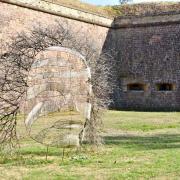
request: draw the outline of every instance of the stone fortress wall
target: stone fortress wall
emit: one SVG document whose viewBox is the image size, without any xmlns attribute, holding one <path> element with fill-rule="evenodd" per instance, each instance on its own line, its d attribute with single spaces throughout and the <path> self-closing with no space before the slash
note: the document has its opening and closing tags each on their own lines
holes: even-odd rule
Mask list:
<svg viewBox="0 0 180 180">
<path fill-rule="evenodd" d="M 80 30 L 88 37 L 95 41 L 100 51 L 105 51 L 107 47 L 115 49 L 119 54 L 115 57 L 117 61 L 117 68 L 116 73 L 117 79 L 117 86 L 112 97 L 113 101 L 112 108 L 118 109 L 159 110 L 180 110 L 180 13 L 176 12 L 171 12 L 157 15 L 125 17 L 118 17 L 113 20 L 107 17 L 102 16 L 71 8 L 40 0 L 0 0 L 0 41 L 2 46 L 7 41 L 10 36 L 22 31 L 27 31 L 35 25 L 40 24 L 45 26 L 52 24 L 56 21 L 62 22 L 66 21 L 74 29 Z"/>
<path fill-rule="evenodd" d="M 53 24 L 57 22 L 68 24 L 74 31 L 79 31 L 87 36 L 92 38 L 92 40 L 97 41 L 98 47 L 102 47 L 107 35 L 110 26 L 113 20 L 105 17 L 93 14 L 89 14 L 86 12 L 81 12 L 81 11 L 62 6 L 45 1 L 41 0 L 1 0 L 0 3 L 0 40 L 2 44 L 9 40 L 7 38 L 23 31 L 27 31 L 35 26 L 41 25 L 46 27 L 47 26 Z"/>
<path fill-rule="evenodd" d="M 115 106 L 121 109 L 156 110 L 180 110 L 180 14 L 176 13 L 165 14 L 153 16 L 117 18 L 115 20 L 115 27 L 117 28 L 115 34 L 115 42 L 118 53 L 117 61 L 119 69 L 118 72 L 118 84 L 119 88 L 116 90 L 115 97 Z"/>
</svg>

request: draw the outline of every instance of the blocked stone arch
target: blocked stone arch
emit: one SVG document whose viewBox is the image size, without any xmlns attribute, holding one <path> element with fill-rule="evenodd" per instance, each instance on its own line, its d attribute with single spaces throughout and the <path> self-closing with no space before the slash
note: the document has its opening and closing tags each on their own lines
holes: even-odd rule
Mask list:
<svg viewBox="0 0 180 180">
<path fill-rule="evenodd" d="M 76 51 L 69 48 L 62 47 L 56 46 L 52 46 L 42 51 L 37 55 L 29 73 L 28 80 L 28 84 L 29 88 L 27 90 L 25 108 L 28 115 L 26 121 L 25 121 L 27 126 L 31 126 L 42 113 L 46 113 L 53 112 L 61 110 L 68 110 L 69 108 L 73 108 L 73 110 L 81 112 L 86 118 L 90 118 L 91 105 L 88 101 L 89 97 L 92 92 L 92 87 L 90 83 L 91 75 L 90 69 L 87 64 L 85 57 Z"/>
<path fill-rule="evenodd" d="M 36 98 L 29 98 L 29 101 L 26 101 L 28 96 L 28 89 L 36 84 L 28 83 L 32 68 L 36 64 L 38 57 L 43 60 L 45 52 L 55 51 L 60 48 L 63 55 L 63 51 L 70 55 L 68 57 L 75 55 L 79 59 L 82 65 L 81 68 L 84 67 L 84 71 L 85 72 L 81 71 L 82 74 L 87 74 L 86 78 L 87 82 L 87 90 L 85 94 L 87 98 L 86 99 L 85 106 L 81 106 L 86 109 L 84 121 L 83 128 L 88 127 L 87 122 L 94 121 L 91 117 L 94 104 L 93 98 L 96 96 L 94 92 L 95 92 L 94 77 L 95 72 L 94 71 L 93 63 L 99 56 L 98 52 L 94 51 L 91 45 L 91 42 L 80 41 L 81 36 L 77 37 L 74 33 L 70 31 L 62 24 L 57 23 L 53 25 L 46 28 L 39 27 L 35 27 L 28 33 L 21 33 L 16 36 L 12 38 L 12 42 L 8 45 L 7 50 L 1 57 L 1 60 L 4 64 L 5 68 L 4 75 L 5 79 L 2 79 L 2 83 L 9 83 L 9 89 L 7 91 L 3 91 L 3 96 L 8 98 L 11 95 L 13 95 L 11 99 L 7 101 L 6 99 L 0 102 L 3 105 L 2 110 L 2 118 L 7 117 L 10 122 L 8 132 L 5 127 L 0 131 L 5 134 L 3 142 L 17 142 L 17 129 L 16 131 L 17 117 L 18 113 L 23 109 L 25 113 L 25 121 L 27 126 L 31 126 L 31 124 L 35 122 L 37 116 L 42 112 L 45 101 L 40 101 L 40 103 L 36 103 L 39 101 L 32 100 Z M 46 90 L 47 87 L 52 87 L 52 84 L 47 86 L 45 86 L 45 90 L 35 93 L 35 97 L 40 95 L 40 99 L 52 92 L 52 88 L 47 91 Z M 30 81 L 34 79 L 34 76 L 40 76 L 42 77 L 42 73 L 37 74 L 36 70 L 32 73 L 33 77 Z M 45 81 L 49 78 L 44 78 L 49 75 L 47 70 L 45 75 L 40 79 Z M 50 78 L 51 80 L 56 78 L 57 73 L 51 73 L 55 76 Z M 91 73 L 90 69 L 87 64 L 92 68 L 92 82 L 91 79 Z M 6 138 L 6 133 L 14 135 Z M 59 90 L 55 89 L 57 90 L 53 90 L 54 93 L 59 93 Z M 73 72 L 75 78 L 77 75 L 77 73 Z M 71 87 L 70 89 L 75 90 L 76 88 Z M 69 74 L 62 74 L 67 77 Z M 46 58 L 45 65 L 48 61 Z M 7 81 L 7 76 L 10 81 Z M 37 79 L 37 86 L 39 83 Z M 58 57 L 59 53 L 55 56 Z M 63 76 L 62 81 L 65 78 Z M 91 101 L 93 104 L 92 106 Z"/>
</svg>

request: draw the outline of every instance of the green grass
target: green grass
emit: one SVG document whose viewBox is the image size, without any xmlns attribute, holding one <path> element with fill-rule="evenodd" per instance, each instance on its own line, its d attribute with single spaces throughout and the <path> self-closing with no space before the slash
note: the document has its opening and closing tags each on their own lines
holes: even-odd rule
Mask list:
<svg viewBox="0 0 180 180">
<path fill-rule="evenodd" d="M 104 144 L 100 147 L 83 146 L 78 152 L 76 149 L 66 149 L 64 159 L 62 162 L 62 149 L 54 147 L 49 148 L 48 157 L 46 161 L 46 148 L 30 139 L 25 132 L 22 117 L 20 118 L 18 127 L 21 133 L 21 148 L 14 155 L 0 154 L 0 179 L 24 179 L 28 180 L 32 179 L 43 180 L 57 180 L 65 179 L 69 180 L 83 179 L 81 180 L 102 179 L 116 180 L 123 179 L 163 179 L 179 179 L 180 175 L 180 113 L 173 112 L 169 113 L 163 112 L 134 112 L 112 111 L 107 111 L 104 116 L 104 125 L 102 135 L 104 139 Z M 50 116 L 42 120 L 47 123 L 51 120 L 60 118 L 69 117 L 68 113 L 58 113 Z M 74 113 L 73 118 L 79 120 L 80 116 Z M 38 131 L 38 122 L 35 127 Z"/>
<path fill-rule="evenodd" d="M 143 131 L 147 132 L 153 130 L 154 130 L 175 129 L 180 128 L 180 113 L 176 112 L 171 113 L 165 112 L 164 113 L 158 112 L 134 112 L 132 111 L 128 112 L 110 111 L 105 117 L 105 122 L 104 120 L 105 127 L 109 127 L 110 128 L 131 131 Z"/>
</svg>

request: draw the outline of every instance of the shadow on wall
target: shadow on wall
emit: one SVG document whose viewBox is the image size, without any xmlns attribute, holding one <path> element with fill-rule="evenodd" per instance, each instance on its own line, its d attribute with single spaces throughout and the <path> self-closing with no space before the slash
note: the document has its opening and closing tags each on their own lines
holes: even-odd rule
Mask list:
<svg viewBox="0 0 180 180">
<path fill-rule="evenodd" d="M 180 63 L 179 59 L 180 55 L 180 24 L 173 22 L 173 14 L 172 17 L 169 21 L 168 18 L 163 22 L 160 16 L 155 17 L 157 22 L 153 25 L 152 16 L 145 19 L 142 17 L 124 18 L 126 19 L 119 18 L 115 19 L 112 25 L 116 28 L 110 28 L 105 42 L 103 47 L 102 52 L 106 52 L 108 50 L 115 50 L 115 55 L 113 54 L 115 58 L 111 74 L 112 78 L 109 79 L 109 84 L 112 88 L 112 79 L 114 84 L 113 91 L 110 95 L 112 102 L 110 106 L 111 109 L 126 110 L 151 111 L 180 111 L 180 80 L 179 75 Z M 128 21 L 131 23 L 127 25 Z M 138 23 L 140 24 L 133 24 Z"/>
<path fill-rule="evenodd" d="M 102 50 L 102 55 L 108 53 L 109 56 L 114 58 L 110 59 L 109 59 L 108 63 L 107 61 L 108 67 L 112 67 L 108 70 L 110 70 L 109 75 L 108 81 L 108 85 L 107 89 L 109 90 L 108 95 L 110 100 L 109 109 L 117 109 L 117 105 L 116 101 L 117 97 L 116 91 L 117 92 L 119 88 L 118 75 L 118 64 L 117 57 L 118 53 L 116 43 L 116 30 L 114 29 L 114 25 L 115 19 L 112 23 L 112 28 L 109 28 L 109 30 L 107 34 L 106 39 L 103 45 Z"/>
</svg>

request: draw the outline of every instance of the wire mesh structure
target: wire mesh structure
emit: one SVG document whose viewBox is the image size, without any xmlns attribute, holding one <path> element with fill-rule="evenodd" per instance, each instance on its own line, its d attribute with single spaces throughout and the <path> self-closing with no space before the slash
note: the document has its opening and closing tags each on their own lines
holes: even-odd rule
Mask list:
<svg viewBox="0 0 180 180">
<path fill-rule="evenodd" d="M 90 112 L 88 112 L 91 108 L 88 102 L 88 99 L 91 93 L 92 89 L 90 84 L 90 80 L 91 76 L 90 71 L 83 56 L 78 53 L 77 52 L 67 48 L 57 47 L 49 47 L 44 51 L 40 52 L 36 58 L 29 73 L 28 80 L 28 87 L 24 105 L 24 112 L 27 116 L 25 124 L 30 135 L 34 140 L 47 146 L 57 146 L 66 147 L 79 146 L 80 142 L 80 132 L 82 131 L 85 120 L 83 122 L 82 117 L 86 118 L 90 118 Z M 58 116 L 59 118 L 58 120 L 51 115 L 51 118 L 47 118 L 47 115 L 53 112 L 59 112 Z M 78 115 L 79 113 L 78 119 L 74 119 L 72 113 L 76 111 Z M 69 112 L 67 116 L 61 117 L 62 112 Z"/>
<path fill-rule="evenodd" d="M 101 141 L 100 133 L 101 119 L 100 112 L 102 108 L 106 108 L 111 102 L 110 94 L 114 91 L 114 84 L 116 81 L 114 67 L 116 64 L 114 57 L 114 51 L 110 49 L 104 52 L 100 52 L 93 41 L 82 33 L 73 31 L 66 23 L 59 22 L 55 22 L 48 27 L 37 25 L 27 32 L 21 32 L 15 36 L 11 37 L 9 42 L 5 44 L 1 50 L 0 59 L 0 124 L 0 147 L 5 146 L 2 144 L 10 144 L 10 146 L 16 147 L 18 138 L 17 133 L 17 116 L 23 109 L 27 116 L 26 122 L 27 128 L 31 134 L 36 122 L 40 122 L 41 116 L 56 111 L 62 111 L 68 108 L 74 110 L 81 112 L 85 111 L 85 121 L 82 129 L 79 135 L 80 140 L 86 139 L 85 141 L 92 144 L 99 144 Z M 63 52 L 66 58 L 69 69 L 63 70 Z M 51 55 L 53 60 L 46 59 L 46 52 L 51 58 L 50 51 L 59 52 L 55 55 Z M 78 70 L 73 67 L 79 61 L 81 65 Z M 87 89 L 82 88 L 85 80 Z M 54 122 L 48 126 L 50 127 L 54 126 L 55 121 L 49 121 Z M 84 80 L 79 77 L 85 76 Z M 74 62 L 70 59 L 77 59 Z M 86 97 L 84 100 L 79 97 Z M 24 103 L 24 108 L 21 107 Z M 44 129 L 49 128 L 44 126 Z M 76 58 L 69 58 L 73 56 Z M 45 70 L 40 71 L 41 68 Z M 57 79 L 58 76 L 62 78 Z M 68 80 L 69 83 L 64 82 Z M 79 92 L 86 92 L 84 94 Z M 66 123 L 68 121 L 64 119 Z"/>
</svg>

